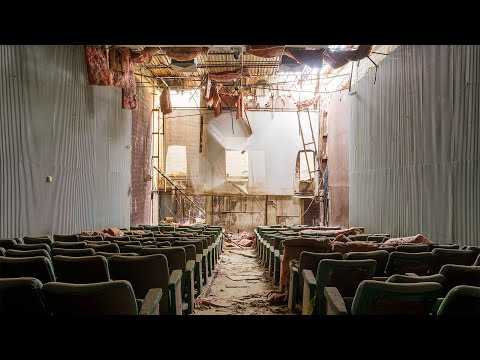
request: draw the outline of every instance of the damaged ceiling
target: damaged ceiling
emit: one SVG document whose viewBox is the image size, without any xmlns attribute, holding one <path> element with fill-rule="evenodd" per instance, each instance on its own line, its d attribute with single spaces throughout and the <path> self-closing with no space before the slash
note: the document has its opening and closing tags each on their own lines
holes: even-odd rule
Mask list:
<svg viewBox="0 0 480 360">
<path fill-rule="evenodd" d="M 128 49 L 133 63 L 128 71 L 133 70 L 137 86 L 152 86 L 158 89 L 168 88 L 178 92 L 195 89 L 205 90 L 213 82 L 221 85 L 220 93 L 233 95 L 241 93 L 247 97 L 267 96 L 273 100 L 269 103 L 274 104 L 274 98 L 289 97 L 294 100 L 287 103 L 304 104 L 311 99 L 318 100 L 321 108 L 326 108 L 331 93 L 347 89 L 373 67 L 378 72 L 378 64 L 395 49 L 397 45 L 308 45 L 304 46 L 294 45 L 207 45 L 195 46 L 135 45 L 108 45 L 102 47 L 106 53 L 107 63 L 112 63 L 108 53 L 115 54 L 119 59 L 123 54 L 121 49 Z M 135 108 L 134 100 L 128 99 L 127 89 L 124 86 L 124 108 Z M 126 78 L 124 66 L 120 62 L 116 65 L 120 74 Z M 246 108 L 260 108 L 259 103 L 247 101 Z"/>
</svg>

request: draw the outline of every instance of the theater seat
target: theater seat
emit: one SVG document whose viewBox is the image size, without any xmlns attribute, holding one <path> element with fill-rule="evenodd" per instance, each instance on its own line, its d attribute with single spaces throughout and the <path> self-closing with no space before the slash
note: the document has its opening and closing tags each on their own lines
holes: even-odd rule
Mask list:
<svg viewBox="0 0 480 360">
<path fill-rule="evenodd" d="M 134 291 L 130 283 L 124 280 L 118 280 L 91 284 L 71 284 L 58 282 L 47 284 L 43 287 L 43 293 L 49 309 L 53 315 L 147 315 L 158 314 L 158 305 L 162 296 L 162 289 L 150 289 L 146 296 L 139 311 Z"/>
<path fill-rule="evenodd" d="M 41 281 L 32 277 L 21 277 L 19 278 L 6 278 L 0 279 L 0 315 L 28 316 L 39 315 L 48 315 L 42 292 L 43 285 Z"/>
</svg>

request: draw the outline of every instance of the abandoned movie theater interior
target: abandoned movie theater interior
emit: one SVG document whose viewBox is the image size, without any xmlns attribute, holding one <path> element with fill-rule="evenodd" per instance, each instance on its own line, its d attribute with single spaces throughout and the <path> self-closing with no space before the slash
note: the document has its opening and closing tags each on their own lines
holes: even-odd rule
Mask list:
<svg viewBox="0 0 480 360">
<path fill-rule="evenodd" d="M 210 44 L 148 45 L 126 41 L 116 45 L 0 45 L 0 315 L 34 317 L 128 315 L 161 321 L 168 315 L 189 316 L 253 315 L 299 319 L 352 319 L 367 316 L 420 316 L 430 319 L 447 315 L 480 316 L 480 45 L 214 45 Z"/>
</svg>

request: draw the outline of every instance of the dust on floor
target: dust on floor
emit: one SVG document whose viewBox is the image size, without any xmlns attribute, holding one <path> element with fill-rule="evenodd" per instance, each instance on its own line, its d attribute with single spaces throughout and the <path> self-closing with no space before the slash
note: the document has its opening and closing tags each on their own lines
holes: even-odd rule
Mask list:
<svg viewBox="0 0 480 360">
<path fill-rule="evenodd" d="M 224 253 L 221 256 L 213 278 L 204 289 L 201 294 L 196 300 L 194 314 L 199 315 L 267 315 L 290 314 L 287 304 L 275 305 L 268 304 L 268 296 L 279 294 L 278 286 L 274 286 L 271 279 L 268 275 L 268 271 L 260 265 L 254 249 L 241 249 L 229 250 L 225 249 Z"/>
</svg>

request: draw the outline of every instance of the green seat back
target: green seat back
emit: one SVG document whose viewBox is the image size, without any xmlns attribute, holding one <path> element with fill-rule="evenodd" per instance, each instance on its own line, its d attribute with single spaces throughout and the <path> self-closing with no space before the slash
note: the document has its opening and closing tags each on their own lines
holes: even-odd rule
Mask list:
<svg viewBox="0 0 480 360">
<path fill-rule="evenodd" d="M 413 283 L 397 283 L 368 280 L 363 282 L 359 285 L 353 301 L 351 311 L 352 315 L 429 315 L 442 291 L 442 285 L 435 282 Z"/>
</svg>

